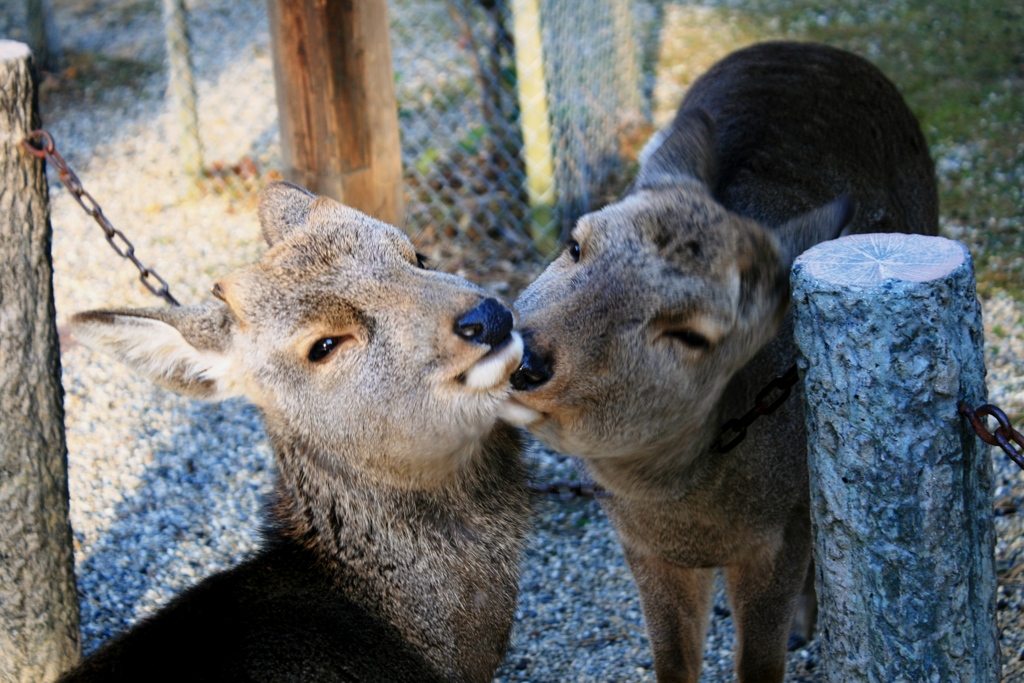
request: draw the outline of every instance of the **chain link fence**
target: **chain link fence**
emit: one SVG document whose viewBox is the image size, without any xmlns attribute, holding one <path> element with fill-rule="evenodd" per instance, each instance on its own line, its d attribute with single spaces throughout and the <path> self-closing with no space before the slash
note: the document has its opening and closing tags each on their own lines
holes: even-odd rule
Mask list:
<svg viewBox="0 0 1024 683">
<path fill-rule="evenodd" d="M 511 281 L 514 290 L 531 280 L 548 250 L 536 248 L 532 236 L 545 233 L 565 234 L 579 216 L 604 204 L 625 186 L 628 162 L 636 156 L 622 147 L 644 127 L 647 83 L 644 76 L 657 10 L 655 3 L 603 0 L 581 3 L 571 0 L 432 0 L 394 0 L 389 4 L 408 208 L 407 228 L 423 251 L 450 270 L 496 273 L 498 283 Z M 538 179 L 527 158 L 536 121 L 523 110 L 539 106 L 527 97 L 526 76 L 542 78 L 542 123 L 549 127 L 541 141 L 551 159 Z M 540 20 L 522 19 L 524 5 L 534 5 Z M 548 201 L 543 194 L 549 186 L 553 193 Z M 532 198 L 530 184 L 540 185 Z"/>
<path fill-rule="evenodd" d="M 407 205 L 406 229 L 436 267 L 467 275 L 505 295 L 513 294 L 536 274 L 550 250 L 536 247 L 532 235 L 565 233 L 579 216 L 606 203 L 625 188 L 638 139 L 647 136 L 652 54 L 660 3 L 622 0 L 391 0 L 388 4 Z M 255 0 L 62 0 L 57 9 L 81 20 L 106 22 L 112 46 L 126 40 L 138 49 L 121 46 L 120 57 L 101 57 L 139 64 L 126 67 L 135 81 L 160 81 L 179 123 L 174 132 L 182 173 L 196 176 L 201 190 L 247 196 L 280 173 L 277 114 L 265 3 Z M 523 75 L 541 79 L 542 124 L 548 128 L 549 171 L 539 173 L 527 163 L 524 143 L 538 127 L 530 115 L 538 103 L 524 98 Z M 49 7 L 48 3 L 0 0 L 20 11 L 1 13 L 0 32 L 28 41 L 26 7 Z M 530 194 L 531 183 L 547 182 L 553 192 L 546 200 Z M 66 57 L 72 68 L 82 68 L 82 55 L 74 50 Z M 524 6 L 538 17 L 523 33 Z M 108 47 L 96 45 L 97 55 Z"/>
</svg>

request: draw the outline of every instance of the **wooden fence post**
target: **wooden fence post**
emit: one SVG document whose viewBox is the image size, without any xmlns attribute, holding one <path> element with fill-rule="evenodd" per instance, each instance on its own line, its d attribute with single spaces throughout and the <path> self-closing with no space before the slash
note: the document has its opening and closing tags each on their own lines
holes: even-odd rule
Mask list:
<svg viewBox="0 0 1024 683">
<path fill-rule="evenodd" d="M 47 185 L 43 162 L 24 152 L 19 142 L 39 124 L 32 58 L 27 45 L 0 39 L 0 264 L 0 410 L 0 682 L 13 683 L 48 681 L 77 661 L 80 652 L 79 609 L 75 587 L 67 476 L 67 453 L 64 430 L 60 361 L 52 287 L 51 236 Z"/>
<path fill-rule="evenodd" d="M 960 400 L 976 407 L 985 400 L 982 324 L 970 255 L 962 244 L 938 237 L 887 234 L 850 236 L 815 246 L 796 260 L 792 277 L 796 332 L 806 388 L 811 492 L 823 664 L 830 683 L 895 682 L 991 683 L 1001 676 L 995 605 L 996 588 L 990 452 L 958 414 Z"/>
<path fill-rule="evenodd" d="M 386 0 L 351 0 L 344 2 L 325 2 L 318 0 L 267 0 L 285 178 L 318 194 L 326 195 L 389 223 L 401 226 L 404 222 L 401 155 Z"/>
</svg>

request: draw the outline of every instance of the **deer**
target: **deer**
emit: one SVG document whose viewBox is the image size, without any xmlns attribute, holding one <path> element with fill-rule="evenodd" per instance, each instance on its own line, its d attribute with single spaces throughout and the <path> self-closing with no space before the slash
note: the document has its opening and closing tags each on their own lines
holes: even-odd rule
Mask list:
<svg viewBox="0 0 1024 683">
<path fill-rule="evenodd" d="M 853 53 L 819 44 L 776 41 L 745 47 L 723 58 L 692 84 L 671 123 L 654 135 L 642 152 L 637 178 L 621 200 L 578 219 L 564 250 L 515 302 L 526 347 L 506 414 L 555 450 L 579 456 L 590 476 L 610 494 L 599 500 L 615 528 L 638 588 L 659 683 L 699 681 L 715 569 L 722 568 L 737 634 L 736 671 L 740 683 L 775 683 L 783 680 L 791 628 L 803 639 L 810 638 L 815 614 L 808 473 L 802 388 L 798 385 L 776 411 L 751 424 L 742 443 L 722 425 L 751 411 L 760 392 L 797 362 L 789 304 L 789 275 L 794 258 L 815 244 L 851 233 L 902 232 L 935 235 L 938 229 L 938 201 L 933 162 L 919 124 L 895 85 L 874 65 Z"/>
<path fill-rule="evenodd" d="M 102 646 L 59 680 L 65 683 L 154 680 L 205 681 L 490 681 L 506 650 L 517 601 L 518 564 L 529 513 L 519 431 L 500 419 L 523 348 L 511 308 L 460 277 L 428 269 L 403 232 L 332 200 L 277 181 L 262 190 L 257 214 L 269 248 L 257 262 L 228 274 L 212 286 L 213 301 L 180 308 L 111 309 L 77 313 L 71 320 L 74 337 L 170 390 L 207 402 L 242 396 L 259 407 L 277 464 L 276 483 L 264 512 L 261 548 L 248 559 L 185 590 L 153 615 Z"/>
</svg>

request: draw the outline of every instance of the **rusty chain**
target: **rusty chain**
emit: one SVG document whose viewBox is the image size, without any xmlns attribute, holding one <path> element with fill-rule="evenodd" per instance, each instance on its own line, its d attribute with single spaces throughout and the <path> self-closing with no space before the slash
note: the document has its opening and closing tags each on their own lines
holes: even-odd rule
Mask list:
<svg viewBox="0 0 1024 683">
<path fill-rule="evenodd" d="M 785 374 L 774 379 L 756 397 L 754 407 L 740 418 L 730 420 L 723 425 L 721 433 L 714 443 L 711 449 L 721 453 L 727 452 L 735 447 L 745 438 L 747 428 L 760 416 L 772 413 L 789 397 L 792 388 L 798 380 L 797 366 L 793 365 Z M 963 401 L 958 404 L 958 412 L 967 417 L 978 437 L 989 445 L 998 446 L 1020 467 L 1024 470 L 1024 436 L 1014 428 L 1005 413 L 998 406 L 986 404 L 975 410 Z M 993 433 L 989 431 L 983 421 L 983 417 L 993 417 L 999 424 Z M 733 431 L 731 439 L 725 439 Z"/>
<path fill-rule="evenodd" d="M 85 212 L 93 218 L 103 231 L 109 244 L 118 255 L 132 262 L 139 271 L 142 284 L 152 293 L 160 297 L 173 306 L 180 306 L 179 302 L 170 294 L 167 282 L 154 270 L 146 266 L 136 257 L 134 246 L 122 232 L 113 226 L 103 213 L 102 209 L 96 200 L 85 190 L 77 176 L 56 149 L 52 136 L 46 130 L 33 130 L 21 143 L 22 147 L 34 157 L 47 160 L 57 169 L 59 178 Z M 41 147 L 33 146 L 32 141 L 41 141 Z"/>
<path fill-rule="evenodd" d="M 986 404 L 974 409 L 965 402 L 959 402 L 958 407 L 959 412 L 967 418 L 979 438 L 989 445 L 998 446 L 1020 467 L 1024 470 L 1024 435 L 1014 429 L 1005 413 L 998 407 L 990 404 Z M 983 420 L 984 417 L 993 417 L 999 425 L 993 433 L 989 431 Z"/>
</svg>

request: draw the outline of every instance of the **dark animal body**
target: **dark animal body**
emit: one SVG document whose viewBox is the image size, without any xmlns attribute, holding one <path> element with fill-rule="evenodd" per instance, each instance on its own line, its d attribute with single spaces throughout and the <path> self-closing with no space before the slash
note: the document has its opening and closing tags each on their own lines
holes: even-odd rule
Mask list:
<svg viewBox="0 0 1024 683">
<path fill-rule="evenodd" d="M 410 547 L 400 567 L 398 558 L 381 558 L 376 535 L 388 532 L 388 526 L 411 520 L 383 520 L 365 527 L 351 520 L 364 514 L 340 509 L 330 500 L 280 500 L 269 508 L 274 525 L 267 530 L 261 552 L 240 565 L 208 578 L 181 595 L 156 614 L 102 648 L 60 681 L 270 681 L 365 682 L 488 680 L 506 647 L 510 624 L 457 634 L 476 661 L 459 663 L 481 675 L 464 677 L 445 671 L 422 654 L 426 648 L 449 649 L 452 643 L 432 642 L 430 627 L 416 643 L 394 625 L 395 616 L 384 601 L 405 601 L 405 607 L 448 620 L 443 598 L 431 584 L 469 555 L 463 546 L 485 540 L 469 537 L 463 520 L 468 496 L 424 496 L 412 501 L 408 495 L 377 491 L 366 509 L 379 506 L 414 509 L 424 528 L 414 531 L 429 548 Z M 506 426 L 492 434 L 483 455 L 489 464 L 463 482 L 466 492 L 491 490 L 492 494 L 472 494 L 477 515 L 508 514 L 508 483 L 524 476 L 518 463 L 519 437 Z M 327 553 L 309 520 L 316 516 L 333 529 L 340 548 Z M 514 563 L 517 550 L 500 537 L 492 563 Z M 500 623 L 503 614 L 515 609 L 514 587 L 504 585 L 504 602 L 492 605 Z M 521 531 L 516 520 L 499 532 L 514 540 Z M 446 623 L 437 627 L 437 639 L 454 635 Z M 442 548 L 453 555 L 445 562 L 430 557 Z M 425 575 L 403 587 L 402 573 Z M 466 615 L 466 627 L 477 620 Z"/>
<path fill-rule="evenodd" d="M 489 682 L 505 654 L 516 603 L 519 553 L 525 531 L 528 505 L 518 431 L 497 419 L 522 350 L 510 310 L 463 279 L 422 268 L 410 243 L 399 230 L 283 182 L 264 190 L 259 213 L 270 248 L 260 261 L 223 279 L 213 288 L 219 302 L 184 308 L 98 311 L 75 315 L 73 332 L 87 345 L 107 352 L 164 386 L 192 397 L 217 400 L 241 394 L 260 406 L 279 468 L 274 495 L 266 510 L 263 548 L 244 563 L 206 579 L 96 652 L 59 680 L 65 683 L 112 681 L 450 681 Z"/>
<path fill-rule="evenodd" d="M 873 64 L 848 52 L 812 43 L 763 43 L 729 55 L 697 80 L 688 92 L 677 115 L 685 117 L 695 110 L 704 110 L 715 124 L 714 149 L 717 168 L 712 194 L 725 208 L 773 228 L 846 194 L 856 201 L 857 209 L 844 233 L 899 232 L 936 235 L 938 228 L 938 200 L 933 163 L 917 120 L 892 82 Z"/>
<path fill-rule="evenodd" d="M 693 84 L 671 125 L 657 133 L 643 153 L 637 181 L 622 200 L 579 220 L 567 249 L 516 301 L 527 346 L 512 402 L 521 422 L 552 448 L 581 456 L 591 476 L 613 494 L 601 502 L 615 526 L 639 588 L 659 681 L 698 681 L 715 567 L 723 567 L 737 630 L 737 674 L 742 683 L 782 681 L 786 647 L 801 593 L 798 627 L 808 636 L 814 616 L 813 592 L 807 579 L 811 547 L 803 399 L 800 388 L 777 412 L 754 423 L 743 443 L 726 453 L 714 446 L 724 422 L 748 412 L 760 390 L 797 360 L 788 311 L 790 266 L 797 255 L 814 244 L 843 234 L 898 231 L 935 235 L 938 207 L 933 165 L 919 125 L 894 85 L 877 68 L 856 55 L 822 45 L 775 42 L 755 45 L 727 56 Z"/>
</svg>

